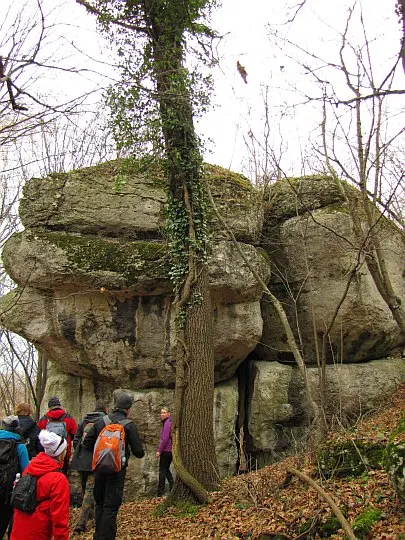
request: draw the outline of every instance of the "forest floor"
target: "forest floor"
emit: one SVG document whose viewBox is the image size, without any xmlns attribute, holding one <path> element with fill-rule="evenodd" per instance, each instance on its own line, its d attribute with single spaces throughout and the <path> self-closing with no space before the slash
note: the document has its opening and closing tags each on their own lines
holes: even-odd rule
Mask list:
<svg viewBox="0 0 405 540">
<path fill-rule="evenodd" d="M 339 507 L 346 509 L 346 518 L 350 524 L 367 510 L 379 509 L 382 515 L 367 534 L 356 534 L 359 538 L 370 540 L 405 540 L 405 505 L 400 505 L 390 484 L 386 473 L 382 470 L 370 470 L 356 478 L 334 478 L 327 480 L 319 478 L 316 465 L 309 456 L 300 454 L 254 472 L 229 478 L 223 481 L 222 490 L 211 494 L 211 502 L 205 506 L 189 506 L 182 508 L 168 508 L 159 518 L 156 514 L 165 499 L 157 498 L 123 504 L 119 512 L 117 540 L 171 540 L 218 539 L 225 540 L 242 539 L 249 540 L 329 538 L 336 539 L 345 537 L 343 530 L 339 529 L 333 533 L 319 533 L 320 525 L 333 516 L 331 509 L 314 488 L 293 476 L 289 482 L 285 482 L 288 467 L 294 467 L 312 478 L 329 494 Z M 404 412 L 405 402 L 405 385 L 402 385 L 390 401 L 380 406 L 379 410 L 361 419 L 353 429 L 337 431 L 331 434 L 332 439 L 359 439 L 380 442 L 386 440 Z M 87 540 L 93 538 L 93 528 L 79 536 L 71 534 L 71 538 Z M 71 520 L 72 530 L 77 520 L 79 509 L 72 509 Z"/>
</svg>

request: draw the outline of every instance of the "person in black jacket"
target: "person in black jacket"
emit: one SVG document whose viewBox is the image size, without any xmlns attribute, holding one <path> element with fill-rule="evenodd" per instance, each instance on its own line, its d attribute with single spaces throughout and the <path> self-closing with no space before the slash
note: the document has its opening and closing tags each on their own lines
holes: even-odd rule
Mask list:
<svg viewBox="0 0 405 540">
<path fill-rule="evenodd" d="M 15 413 L 18 417 L 20 426 L 20 435 L 25 442 L 30 460 L 38 454 L 42 449 L 41 445 L 38 438 L 39 430 L 37 424 L 32 417 L 32 408 L 30 404 L 22 402 L 22 403 L 17 404 Z"/>
<path fill-rule="evenodd" d="M 94 476 L 94 496 L 96 505 L 95 518 L 95 532 L 92 540 L 115 540 L 117 528 L 116 521 L 117 514 L 122 502 L 126 471 L 129 459 L 131 453 L 141 459 L 144 455 L 144 450 L 138 432 L 136 425 L 132 421 L 124 425 L 125 435 L 125 455 L 126 459 L 121 471 L 108 474 L 102 473 L 96 470 Z M 132 397 L 124 393 L 117 396 L 115 408 L 108 416 L 112 423 L 119 423 L 124 421 L 128 415 L 133 403 Z M 106 424 L 103 417 L 94 424 L 87 434 L 82 444 L 86 449 L 93 450 L 95 444 L 98 436 Z"/>
<path fill-rule="evenodd" d="M 97 400 L 94 411 L 87 414 L 80 423 L 73 440 L 74 453 L 70 467 L 73 470 L 79 471 L 81 479 L 82 498 L 82 507 L 78 522 L 74 530 L 75 533 L 86 532 L 86 524 L 90 514 L 94 508 L 94 497 L 93 493 L 94 487 L 94 475 L 92 469 L 92 463 L 93 453 L 82 444 L 86 437 L 88 432 L 95 423 L 98 420 L 107 414 L 106 404 L 101 400 Z"/>
</svg>

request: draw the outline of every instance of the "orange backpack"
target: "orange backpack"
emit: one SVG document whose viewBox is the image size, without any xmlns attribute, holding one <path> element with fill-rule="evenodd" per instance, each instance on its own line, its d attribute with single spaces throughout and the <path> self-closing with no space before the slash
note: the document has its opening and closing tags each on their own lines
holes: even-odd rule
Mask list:
<svg viewBox="0 0 405 540">
<path fill-rule="evenodd" d="M 132 421 L 128 419 L 113 424 L 107 415 L 102 418 L 106 426 L 100 431 L 94 447 L 92 465 L 92 470 L 106 474 L 110 474 L 116 472 L 120 472 L 125 462 L 125 427 Z"/>
</svg>

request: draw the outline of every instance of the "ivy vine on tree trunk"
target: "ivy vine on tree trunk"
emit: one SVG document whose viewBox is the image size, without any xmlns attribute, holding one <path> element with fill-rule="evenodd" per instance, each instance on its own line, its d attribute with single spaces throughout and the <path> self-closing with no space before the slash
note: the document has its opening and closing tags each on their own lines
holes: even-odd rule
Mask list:
<svg viewBox="0 0 405 540">
<path fill-rule="evenodd" d="M 206 0 L 92 0 L 75 0 L 96 16 L 102 30 L 108 32 L 118 47 L 118 53 L 121 59 L 122 82 L 108 92 L 107 100 L 112 112 L 112 126 L 118 146 L 138 158 L 152 155 L 162 160 L 168 183 L 168 198 L 166 222 L 166 231 L 171 259 L 171 276 L 174 292 L 173 305 L 176 323 L 176 341 L 174 349 L 176 374 L 176 382 L 173 412 L 173 458 L 177 476 L 171 498 L 195 499 L 200 502 L 208 501 L 207 491 L 218 488 L 218 477 L 213 428 L 214 365 L 212 316 L 207 265 L 207 235 L 202 158 L 199 140 L 194 129 L 194 116 L 208 104 L 209 92 L 206 79 L 197 71 L 191 72 L 186 67 L 185 57 L 188 40 L 193 40 L 205 52 L 214 35 L 202 18 L 208 15 L 215 2 Z M 198 61 L 210 60 L 202 54 Z"/>
</svg>

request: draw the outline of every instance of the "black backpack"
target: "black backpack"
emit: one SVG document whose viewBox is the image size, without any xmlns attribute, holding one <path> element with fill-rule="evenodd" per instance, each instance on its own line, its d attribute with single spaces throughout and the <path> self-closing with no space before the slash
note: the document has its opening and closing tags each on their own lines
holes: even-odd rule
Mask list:
<svg viewBox="0 0 405 540">
<path fill-rule="evenodd" d="M 10 503 L 12 507 L 26 513 L 32 514 L 39 503 L 36 496 L 37 478 L 27 473 L 19 480 L 15 486 L 12 494 Z"/>
<path fill-rule="evenodd" d="M 0 495 L 5 496 L 11 492 L 16 475 L 19 470 L 19 462 L 17 450 L 17 446 L 18 442 L 14 439 L 0 439 Z"/>
</svg>

